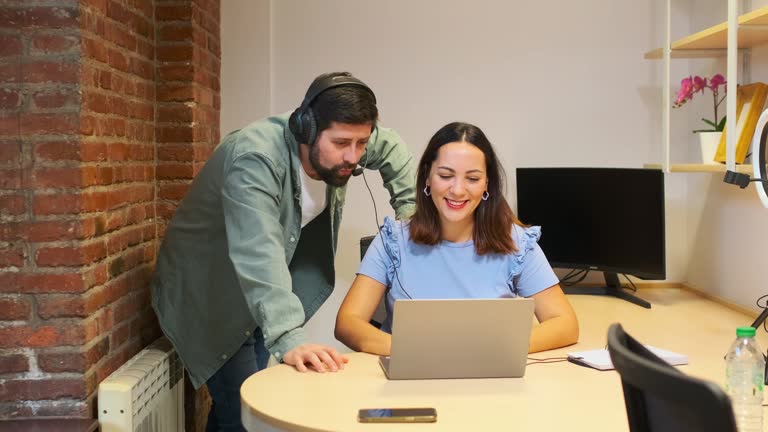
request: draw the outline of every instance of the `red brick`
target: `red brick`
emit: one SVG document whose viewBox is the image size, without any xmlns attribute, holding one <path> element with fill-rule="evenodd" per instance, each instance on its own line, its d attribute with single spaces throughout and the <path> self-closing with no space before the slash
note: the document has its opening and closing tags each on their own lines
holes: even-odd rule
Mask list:
<svg viewBox="0 0 768 432">
<path fill-rule="evenodd" d="M 109 55 L 109 50 L 103 41 L 86 37 L 82 38 L 82 54 L 84 58 L 93 59 L 104 64 L 108 63 Z"/>
<path fill-rule="evenodd" d="M 36 194 L 33 198 L 33 210 L 36 215 L 65 214 L 70 214 L 82 212 L 91 212 L 108 210 L 108 198 L 109 194 L 106 192 L 94 192 L 75 194 L 59 193 L 61 194 Z"/>
<path fill-rule="evenodd" d="M 95 403 L 93 398 L 83 401 L 66 400 L 46 401 L 31 403 L 27 401 L 22 401 L 0 404 L 0 418 L 62 417 L 91 418 L 95 418 L 94 407 Z"/>
<path fill-rule="evenodd" d="M 56 89 L 48 89 L 36 92 L 32 96 L 33 103 L 36 108 L 47 109 L 61 108 L 68 105 L 71 106 L 76 104 L 79 98 L 78 91 L 73 89 L 54 88 Z"/>
<path fill-rule="evenodd" d="M 0 267 L 20 267 L 24 266 L 25 258 L 25 253 L 23 248 L 19 247 L 9 248 L 0 249 Z M 2 315 L 1 307 L 0 309 L 0 315 Z"/>
<path fill-rule="evenodd" d="M 2 386 L 0 384 L 0 401 L 5 402 L 19 400 L 46 400 L 66 398 L 81 399 L 87 396 L 85 386 L 85 382 L 81 379 L 76 378 L 66 379 L 64 378 L 60 379 L 48 378 L 46 379 L 27 379 L 5 380 Z"/>
<path fill-rule="evenodd" d="M 84 373 L 87 369 L 85 365 L 85 358 L 84 353 L 78 352 L 58 352 L 54 353 L 38 353 L 37 358 L 38 366 L 41 371 L 52 373 L 70 372 L 79 373 Z"/>
<path fill-rule="evenodd" d="M 106 247 L 103 241 L 98 240 L 89 244 L 67 247 L 44 247 L 37 250 L 35 261 L 40 266 L 54 267 L 59 266 L 80 266 L 92 263 L 100 260 L 106 258 Z"/>
<path fill-rule="evenodd" d="M 0 215 L 17 215 L 25 213 L 27 211 L 26 202 L 26 197 L 22 195 L 0 195 Z"/>
<path fill-rule="evenodd" d="M 37 312 L 40 318 L 45 319 L 68 317 L 79 317 L 84 318 L 89 316 L 90 311 L 86 310 L 85 300 L 82 295 L 57 295 L 42 295 L 37 297 Z"/>
<path fill-rule="evenodd" d="M 21 68 L 21 77 L 25 83 L 69 83 L 74 84 L 78 82 L 78 77 L 79 69 L 77 63 L 65 63 L 53 61 L 37 61 L 39 62 L 22 63 Z"/>
<path fill-rule="evenodd" d="M 132 73 L 141 78 L 148 80 L 154 80 L 155 62 L 133 57 L 131 57 L 129 63 L 129 68 Z"/>
<path fill-rule="evenodd" d="M 7 163 L 19 163 L 22 149 L 20 141 L 4 141 L 0 140 L 0 164 Z"/>
<path fill-rule="evenodd" d="M 125 54 L 120 51 L 112 49 L 108 49 L 108 63 L 110 66 L 123 72 L 129 72 L 128 59 Z"/>
<path fill-rule="evenodd" d="M 120 26 L 114 25 L 108 25 L 106 28 L 106 40 L 111 42 L 123 49 L 133 52 L 136 51 L 137 42 L 136 37 L 132 35 Z"/>
<path fill-rule="evenodd" d="M 30 113 L 26 114 L 22 114 L 20 127 L 23 134 L 76 134 L 79 129 L 79 115 L 75 113 L 41 114 L 36 113 Z"/>
<path fill-rule="evenodd" d="M 158 77 L 163 81 L 190 81 L 194 75 L 194 66 L 191 64 L 170 64 L 158 65 L 157 71 Z"/>
<path fill-rule="evenodd" d="M 159 37 L 158 41 L 170 41 L 174 42 L 183 41 L 192 41 L 192 27 L 191 22 L 172 22 L 160 26 L 158 33 Z"/>
<path fill-rule="evenodd" d="M 99 113 L 109 113 L 110 111 L 107 101 L 107 95 L 90 91 L 83 94 L 83 106 L 85 109 Z"/>
<path fill-rule="evenodd" d="M 193 168 L 191 164 L 161 164 L 157 167 L 157 173 L 158 179 L 162 180 L 179 179 L 191 179 L 193 176 Z"/>
<path fill-rule="evenodd" d="M 61 54 L 77 50 L 79 39 L 75 36 L 45 35 L 41 35 L 33 38 L 30 45 L 31 49 L 29 54 Z"/>
<path fill-rule="evenodd" d="M 34 186 L 40 188 L 63 188 L 85 187 L 89 186 L 110 184 L 112 181 L 112 167 L 88 166 L 82 166 L 74 168 L 62 167 L 48 167 L 38 168 L 33 171 L 34 181 Z"/>
<path fill-rule="evenodd" d="M 0 169 L 0 189 L 7 189 L 16 190 L 21 188 L 23 183 L 24 177 L 24 171 L 20 169 Z"/>
<path fill-rule="evenodd" d="M 185 183 L 181 184 L 168 184 L 160 185 L 158 196 L 162 199 L 171 200 L 179 200 L 183 199 L 187 192 L 191 184 Z"/>
<path fill-rule="evenodd" d="M 0 348 L 12 348 L 25 347 L 40 348 L 58 346 L 69 346 L 82 344 L 86 342 L 86 330 L 82 324 L 61 324 L 59 325 L 47 325 L 38 327 L 22 326 L 0 327 Z"/>
<path fill-rule="evenodd" d="M 157 142 L 161 143 L 180 142 L 191 142 L 194 138 L 194 131 L 192 125 L 186 125 L 170 126 L 166 126 L 160 127 L 157 131 Z"/>
<path fill-rule="evenodd" d="M 98 362 L 108 353 L 110 345 L 110 338 L 106 337 L 97 342 L 85 352 L 81 351 L 48 353 L 38 353 L 37 356 L 38 365 L 42 371 L 52 373 L 72 372 L 77 373 L 85 373 L 90 367 Z"/>
<path fill-rule="evenodd" d="M 31 306 L 29 300 L 25 297 L 15 295 L 8 297 L 0 297 L 0 320 L 26 320 L 30 318 Z"/>
<path fill-rule="evenodd" d="M 190 4 L 185 4 L 183 5 L 157 5 L 155 9 L 155 17 L 157 21 L 190 21 L 192 17 L 192 8 Z"/>
<path fill-rule="evenodd" d="M 20 89 L 2 88 L 0 91 L 0 110 L 6 109 L 10 110 L 17 109 L 21 104 L 23 100 L 23 97 Z"/>
<path fill-rule="evenodd" d="M 6 136 L 16 138 L 21 134 L 20 125 L 20 121 L 21 113 L 6 113 L 0 112 L 0 136 Z"/>
<path fill-rule="evenodd" d="M 192 61 L 194 56 L 194 47 L 191 45 L 172 45 L 158 46 L 156 49 L 157 60 L 167 62 L 183 62 Z"/>
<path fill-rule="evenodd" d="M 16 226 L 12 228 L 20 234 L 15 239 L 5 238 L 0 238 L 0 241 L 6 241 L 22 239 L 32 242 L 62 241 L 80 239 L 96 234 L 96 226 L 101 218 L 89 218 L 82 220 L 64 220 L 40 221 L 20 223 Z"/>
<path fill-rule="evenodd" d="M 0 356 L 0 374 L 20 373 L 29 371 L 29 364 L 28 360 L 26 356 L 21 354 L 5 354 Z"/>
<path fill-rule="evenodd" d="M 192 106 L 185 104 L 163 104 L 158 106 L 158 121 L 163 122 L 191 122 L 193 119 Z"/>
<path fill-rule="evenodd" d="M 87 288 L 82 274 L 74 273 L 44 273 L 34 274 L 22 272 L 0 272 L 0 292 L 21 293 L 41 293 L 82 292 Z"/>
<path fill-rule="evenodd" d="M 171 85 L 167 84 L 163 85 L 159 85 L 157 98 L 159 102 L 183 102 L 194 101 L 195 94 L 193 86 L 191 84 Z"/>
<path fill-rule="evenodd" d="M 14 56 L 18 56 L 22 54 L 22 46 L 21 41 L 19 36 L 15 35 L 0 35 L 0 57 Z"/>
<path fill-rule="evenodd" d="M 78 25 L 78 12 L 77 8 L 50 7 L 29 7 L 20 11 L 21 21 L 22 26 L 27 27 L 60 28 L 76 28 Z"/>
<path fill-rule="evenodd" d="M 71 161 L 94 162 L 105 161 L 107 158 L 107 144 L 100 142 L 57 141 L 36 143 L 34 146 L 34 155 L 36 160 L 55 161 Z"/>
</svg>

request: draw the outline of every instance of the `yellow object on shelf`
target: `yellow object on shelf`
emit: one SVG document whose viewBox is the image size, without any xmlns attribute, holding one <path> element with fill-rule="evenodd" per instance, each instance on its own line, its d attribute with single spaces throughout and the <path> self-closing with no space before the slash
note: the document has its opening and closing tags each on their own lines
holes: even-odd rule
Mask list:
<svg viewBox="0 0 768 432">
<path fill-rule="evenodd" d="M 739 86 L 737 94 L 737 113 L 736 132 L 737 136 L 735 156 L 735 162 L 739 164 L 744 162 L 749 149 L 758 119 L 763 110 L 768 92 L 768 85 L 761 83 L 755 83 L 747 85 Z M 725 128 L 721 137 L 718 149 L 715 155 L 715 161 L 722 162 L 726 162 L 726 156 L 727 128 Z"/>
</svg>

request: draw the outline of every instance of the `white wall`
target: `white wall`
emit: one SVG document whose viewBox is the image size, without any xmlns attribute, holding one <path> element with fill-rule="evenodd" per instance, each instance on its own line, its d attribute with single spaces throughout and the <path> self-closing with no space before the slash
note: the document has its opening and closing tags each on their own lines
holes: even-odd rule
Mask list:
<svg viewBox="0 0 768 432">
<path fill-rule="evenodd" d="M 305 0 L 260 1 L 258 6 L 242 10 L 243 0 L 222 2 L 222 16 L 238 15 L 240 26 L 222 25 L 223 52 L 222 69 L 233 72 L 247 70 L 251 46 L 232 42 L 247 40 L 257 45 L 266 32 L 262 26 L 241 25 L 269 17 L 270 48 L 258 51 L 271 53 L 268 77 L 272 84 L 270 102 L 250 112 L 241 111 L 238 96 L 243 84 L 223 82 L 222 114 L 227 110 L 236 127 L 251 121 L 267 105 L 275 112 L 292 110 L 299 104 L 309 82 L 321 72 L 348 70 L 368 83 L 376 91 L 383 124 L 397 129 L 418 158 L 433 131 L 449 121 L 462 120 L 478 124 L 494 143 L 509 176 L 509 191 L 514 191 L 514 168 L 521 166 L 601 166 L 634 167 L 661 160 L 661 62 L 644 60 L 643 53 L 662 44 L 664 1 L 628 2 L 598 0 L 539 2 L 409 0 L 328 0 L 321 2 Z M 699 286 L 699 276 L 713 281 L 721 269 L 705 261 L 723 258 L 720 243 L 702 249 L 720 251 L 720 255 L 706 257 L 688 253 L 689 247 L 700 251 L 702 226 L 705 232 L 725 233 L 721 225 L 702 215 L 701 186 L 696 173 L 667 175 L 667 272 L 669 281 L 693 280 Z M 350 182 L 338 253 L 336 292 L 307 327 L 315 340 L 336 344 L 331 333 L 336 311 L 353 278 L 359 260 L 357 239 L 376 232 L 373 208 L 360 176 Z M 692 0 L 674 0 L 674 39 L 686 35 L 696 23 L 690 17 Z M 689 141 L 693 113 L 677 110 L 672 112 L 673 142 Z M 763 214 L 749 192 L 722 191 L 729 201 L 742 202 L 756 222 Z M 367 176 L 374 191 L 380 219 L 392 213 L 377 174 Z M 740 285 L 728 290 L 728 297 L 747 305 L 758 288 L 752 280 L 753 293 L 738 294 Z M 672 65 L 673 80 L 690 73 L 692 61 L 678 60 Z M 675 145 L 672 153 L 673 161 L 692 157 L 690 147 Z M 747 243 L 717 233 L 715 241 L 740 247 Z M 713 204 L 724 217 L 736 208 L 721 208 L 719 198 Z M 758 255 L 756 247 L 750 254 L 753 263 Z M 514 206 L 514 192 L 507 193 Z M 249 11 L 261 16 L 246 17 Z M 223 114 L 222 131 L 227 132 Z"/>
<path fill-rule="evenodd" d="M 221 6 L 221 36 L 222 52 L 221 75 L 221 95 L 220 128 L 222 136 L 253 121 L 270 114 L 271 72 L 271 50 L 270 0 L 224 0 Z"/>
</svg>

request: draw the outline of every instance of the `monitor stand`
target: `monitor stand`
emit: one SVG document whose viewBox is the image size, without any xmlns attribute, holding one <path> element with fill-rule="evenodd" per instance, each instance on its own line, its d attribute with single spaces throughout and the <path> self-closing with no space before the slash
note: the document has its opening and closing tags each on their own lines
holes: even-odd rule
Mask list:
<svg viewBox="0 0 768 432">
<path fill-rule="evenodd" d="M 622 287 L 617 274 L 613 272 L 604 272 L 604 277 L 606 282 L 606 286 L 600 287 L 562 287 L 565 294 L 599 295 L 613 296 L 643 307 L 650 309 L 651 307 L 650 303 L 632 294 Z"/>
</svg>

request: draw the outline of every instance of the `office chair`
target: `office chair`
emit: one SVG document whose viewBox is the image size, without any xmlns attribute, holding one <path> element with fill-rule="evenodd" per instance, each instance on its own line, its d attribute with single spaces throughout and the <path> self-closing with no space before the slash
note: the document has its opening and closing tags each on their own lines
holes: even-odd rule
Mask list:
<svg viewBox="0 0 768 432">
<path fill-rule="evenodd" d="M 737 432 L 736 425 L 730 399 L 720 387 L 713 383 L 688 376 L 671 366 L 648 350 L 640 343 L 624 331 L 619 323 L 610 326 L 608 333 L 608 348 L 613 365 L 621 377 L 630 432 L 668 432 L 676 431 L 721 432 Z"/>
<path fill-rule="evenodd" d="M 375 236 L 365 236 L 360 239 L 360 260 L 362 261 L 363 257 L 364 257 L 367 250 L 370 245 L 375 238 Z M 374 319 L 370 319 L 370 324 L 377 328 L 381 328 L 382 323 Z M 382 308 L 381 303 L 377 309 L 379 310 Z M 386 301 L 382 297 L 382 302 Z"/>
</svg>

